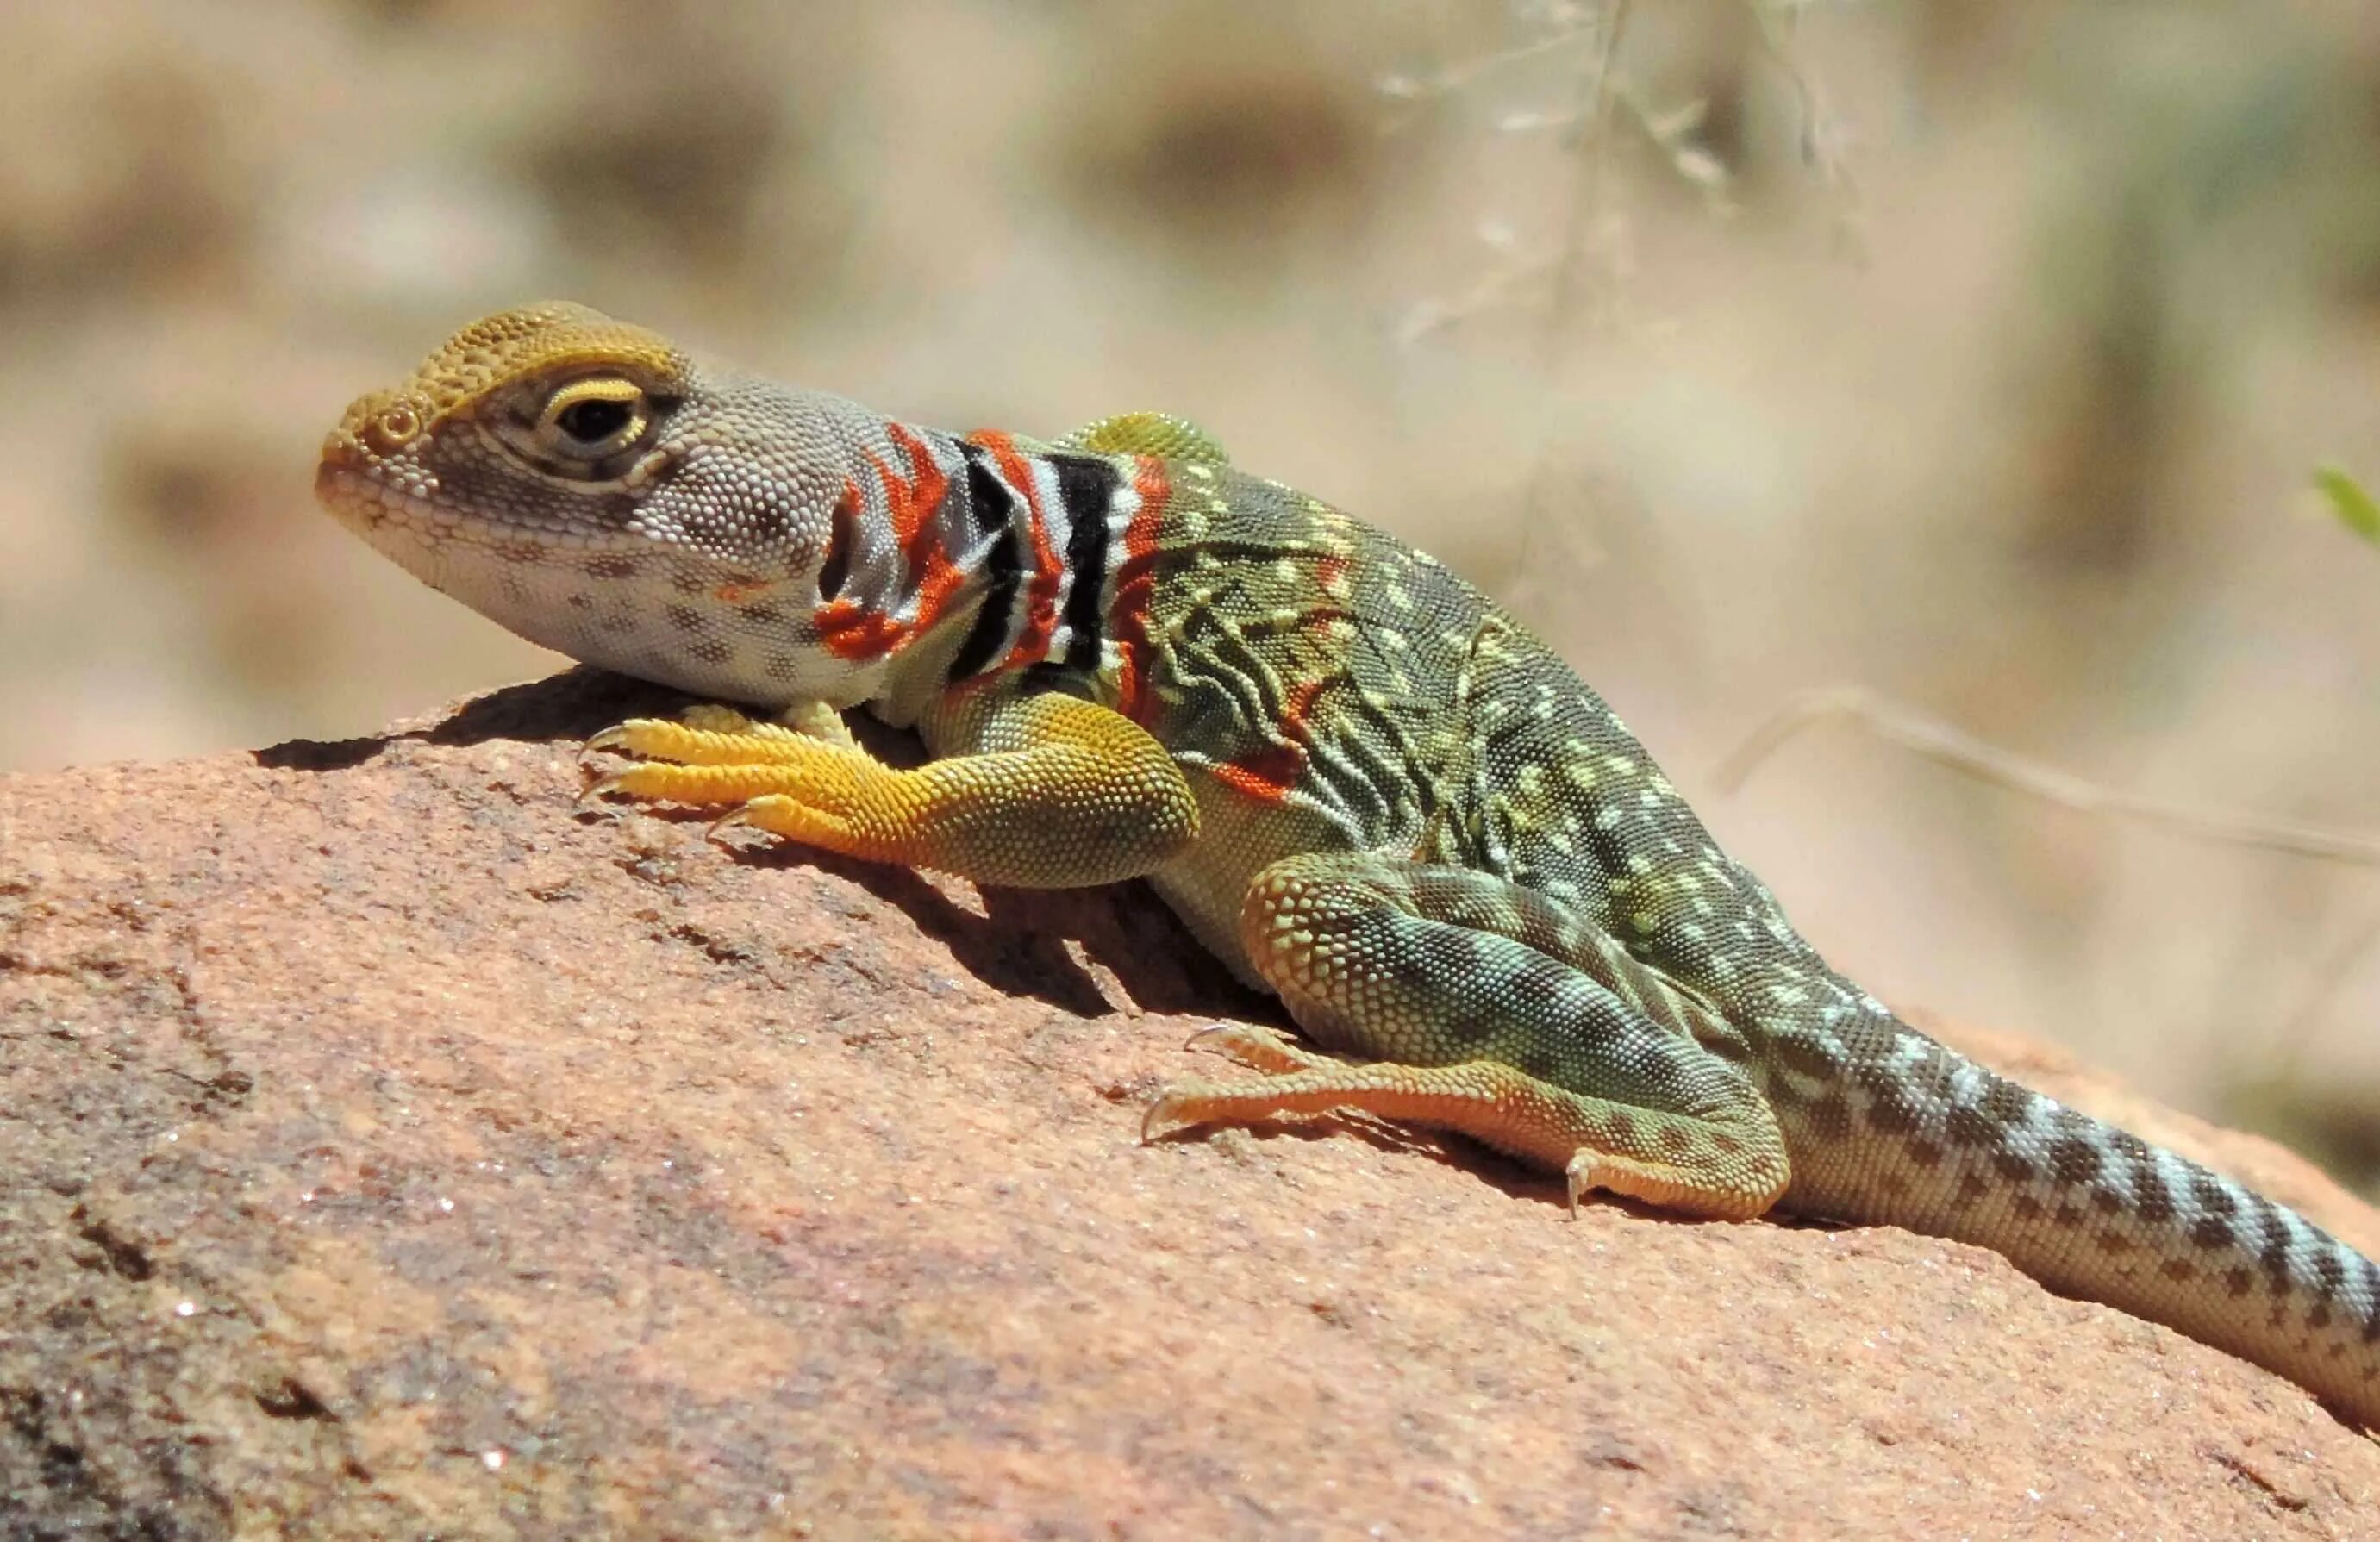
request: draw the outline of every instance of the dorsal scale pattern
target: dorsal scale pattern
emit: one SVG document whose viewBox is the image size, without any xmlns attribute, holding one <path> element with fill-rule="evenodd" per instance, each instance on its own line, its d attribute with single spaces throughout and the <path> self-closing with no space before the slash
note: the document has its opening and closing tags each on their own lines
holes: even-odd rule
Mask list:
<svg viewBox="0 0 2380 1542">
<path fill-rule="evenodd" d="M 1618 717 L 1549 650 L 1442 565 L 1314 498 L 1244 472 L 1196 426 L 1151 413 L 1108 418 L 1047 444 L 990 431 L 953 436 L 722 368 L 583 308 L 554 303 L 493 317 L 461 332 L 399 387 L 358 399 L 325 443 L 317 490 L 333 513 L 407 568 L 531 639 L 594 662 L 781 715 L 770 723 L 727 710 L 622 724 L 593 742 L 634 761 L 598 790 L 731 809 L 730 820 L 858 857 L 940 868 L 988 883 L 1065 887 L 1143 875 L 1238 974 L 1281 997 L 1308 1040 L 1234 1027 L 1216 1042 L 1261 1076 L 1172 1086 L 1148 1110 L 1148 1129 L 1357 1109 L 1456 1129 L 1565 1174 L 1572 1196 L 1601 1188 L 1704 1217 L 1749 1218 L 1777 1207 L 1847 1221 L 1898 1224 L 1995 1248 L 2051 1286 L 2165 1323 L 2293 1378 L 2352 1421 L 2380 1424 L 2380 1269 L 2312 1224 L 2241 1185 L 1973 1064 L 1908 1025 L 1823 962 L 1755 877 L 1726 856 Z M 856 705 L 921 733 L 934 759 L 898 771 L 864 754 L 834 712 Z"/>
</svg>

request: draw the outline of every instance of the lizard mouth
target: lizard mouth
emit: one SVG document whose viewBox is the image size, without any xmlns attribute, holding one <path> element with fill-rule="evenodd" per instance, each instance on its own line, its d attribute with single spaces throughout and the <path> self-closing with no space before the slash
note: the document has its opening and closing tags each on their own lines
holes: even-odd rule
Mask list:
<svg viewBox="0 0 2380 1542">
<path fill-rule="evenodd" d="M 344 445 L 336 435 L 324 445 L 315 474 L 313 487 L 317 501 L 344 523 L 353 524 L 369 517 L 374 503 L 359 494 L 367 483 L 356 463 L 358 455 L 352 445 Z"/>
<path fill-rule="evenodd" d="M 644 552 L 645 542 L 625 532 L 609 536 L 555 529 L 551 524 L 496 516 L 455 505 L 443 497 L 434 473 L 376 455 L 343 430 L 334 431 L 323 444 L 314 480 L 314 495 L 328 513 L 382 552 L 406 562 L 407 551 L 418 545 L 462 543 L 500 549 L 508 561 L 556 560 L 599 552 Z"/>
<path fill-rule="evenodd" d="M 366 533 L 387 521 L 397 507 L 416 517 L 429 517 L 433 505 L 427 495 L 431 484 L 426 477 L 416 479 L 417 485 L 407 489 L 390 477 L 381 463 L 344 427 L 332 432 L 322 443 L 314 480 L 314 495 L 326 510 L 359 533 Z"/>
</svg>

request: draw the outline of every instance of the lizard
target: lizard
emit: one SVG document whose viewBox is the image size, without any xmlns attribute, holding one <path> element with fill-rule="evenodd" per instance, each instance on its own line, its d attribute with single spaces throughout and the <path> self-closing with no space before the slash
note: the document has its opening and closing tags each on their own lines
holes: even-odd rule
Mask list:
<svg viewBox="0 0 2380 1542">
<path fill-rule="evenodd" d="M 1553 650 L 1444 565 L 1319 500 L 1240 470 L 1212 436 L 1179 418 L 1125 413 L 1047 442 L 993 431 L 953 435 L 736 370 L 586 308 L 554 301 L 492 315 L 457 332 L 401 384 L 358 398 L 322 444 L 315 489 L 333 516 L 414 575 L 537 644 L 707 698 L 678 719 L 630 719 L 589 742 L 626 762 L 588 792 L 702 807 L 789 841 L 995 885 L 1055 889 L 1146 878 L 1202 945 L 1283 1004 L 1301 1034 L 1227 1024 L 1204 1036 L 1255 1075 L 1176 1081 L 1148 1105 L 1142 1135 L 1353 1111 L 1458 1132 L 1565 1178 L 1572 1210 L 1592 1190 L 1713 1220 L 1784 1213 L 1904 1228 L 1992 1248 L 2051 1288 L 2164 1324 L 2291 1379 L 2354 1425 L 2380 1427 L 2380 1266 L 2242 1184 L 1981 1067 L 1905 1022 L 1821 959 L 1755 875 L 1729 856 L 1610 708 Z M 898 769 L 867 752 L 842 714 L 854 708 L 918 735 L 929 759 Z"/>
</svg>

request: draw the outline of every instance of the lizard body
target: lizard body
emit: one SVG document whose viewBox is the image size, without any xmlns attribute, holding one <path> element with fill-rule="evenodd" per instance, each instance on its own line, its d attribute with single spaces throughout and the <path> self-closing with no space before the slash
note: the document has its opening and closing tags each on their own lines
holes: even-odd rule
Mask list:
<svg viewBox="0 0 2380 1542">
<path fill-rule="evenodd" d="M 2357 1423 L 2380 1426 L 2380 1269 L 2289 1210 L 2214 1172 L 1995 1075 L 1911 1027 L 1823 962 L 1753 874 L 1726 856 L 1620 720 L 1557 656 L 1443 565 L 1315 499 L 1242 472 L 1196 428 L 1150 414 L 1111 419 L 1046 444 L 990 431 L 957 437 L 722 369 L 585 309 L 554 303 L 489 318 L 456 334 L 404 385 L 358 399 L 325 443 L 317 491 L 332 512 L 406 568 L 528 637 L 592 663 L 783 714 L 759 722 L 724 708 L 623 724 L 595 741 L 638 759 L 601 790 L 732 809 L 739 821 L 856 856 L 934 868 L 989 883 L 1060 888 L 1144 876 L 1236 973 L 1280 996 L 1317 1050 L 1265 1029 L 1222 1029 L 1222 1047 L 1263 1077 L 1172 1086 L 1149 1110 L 1149 1129 L 1352 1108 L 1455 1129 L 1596 1187 L 1703 1216 L 1745 1219 L 1773 1208 L 1940 1234 L 1994 1248 L 2050 1286 L 2161 1322 L 2287 1376 Z M 899 771 L 861 751 L 836 713 L 858 706 L 920 733 L 934 759 Z"/>
</svg>

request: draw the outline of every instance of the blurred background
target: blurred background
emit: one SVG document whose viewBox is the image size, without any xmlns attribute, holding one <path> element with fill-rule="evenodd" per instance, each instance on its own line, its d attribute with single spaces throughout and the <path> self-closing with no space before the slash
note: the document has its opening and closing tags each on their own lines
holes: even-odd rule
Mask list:
<svg viewBox="0 0 2380 1542">
<path fill-rule="evenodd" d="M 2380 833 L 2380 552 L 2321 512 L 2309 479 L 2325 462 L 2380 482 L 2380 13 L 2363 0 L 2191 6 L 1428 0 L 994 0 L 811 5 L 121 0 L 9 7 L 0 141 L 0 772 L 342 737 L 559 664 L 411 581 L 313 510 L 313 449 L 351 395 L 395 380 L 457 324 L 530 297 L 574 297 L 760 370 L 939 424 L 1050 433 L 1130 407 L 1191 415 L 1253 469 L 1294 482 L 1425 545 L 1505 599 L 1594 680 L 1824 951 L 1888 1000 L 2065 1043 L 2185 1108 L 2284 1134 L 2368 1190 L 2380 1186 L 2380 871 L 2176 836 L 2045 805 L 1837 724 L 1796 737 L 1730 796 L 1714 773 L 1757 725 L 1807 687 L 1856 682 L 2042 762 L 2148 796 Z"/>
</svg>

